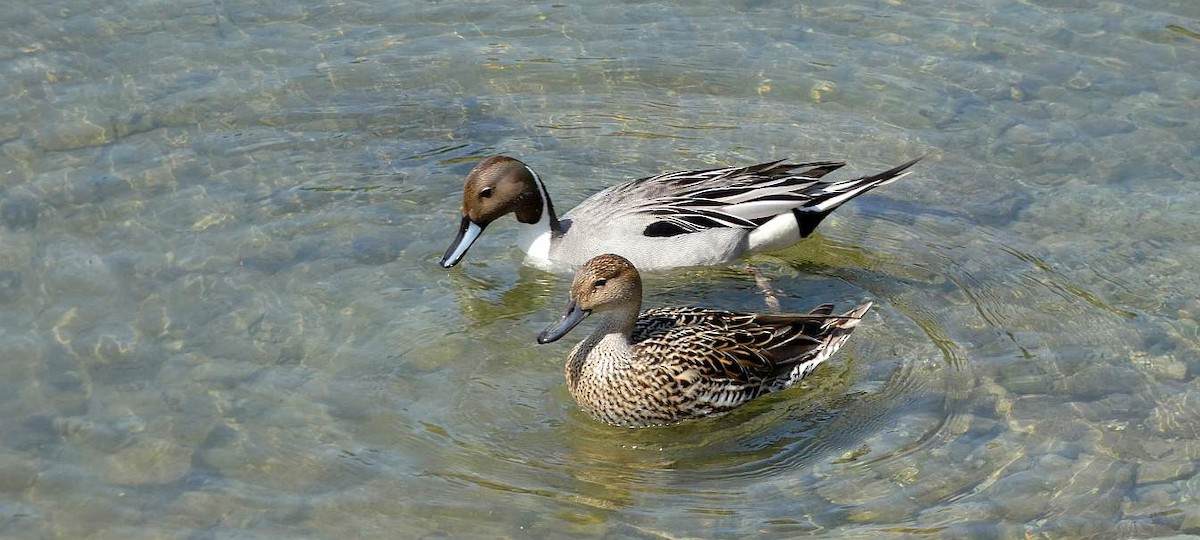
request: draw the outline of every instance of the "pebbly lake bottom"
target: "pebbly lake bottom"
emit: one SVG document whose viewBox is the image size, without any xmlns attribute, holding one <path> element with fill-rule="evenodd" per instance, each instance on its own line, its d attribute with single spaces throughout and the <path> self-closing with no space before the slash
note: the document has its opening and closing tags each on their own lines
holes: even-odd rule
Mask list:
<svg viewBox="0 0 1200 540">
<path fill-rule="evenodd" d="M 0 536 L 18 538 L 632 537 L 875 536 L 1114 538 L 1199 534 L 1200 328 L 1196 122 L 1198 12 L 1187 2 L 903 4 L 835 3 L 521 5 L 384 2 L 133 3 L 116 7 L 57 0 L 0 9 L 0 195 Z M 676 427 L 633 431 L 599 425 L 578 411 L 565 388 L 561 362 L 572 342 L 536 347 L 535 334 L 562 312 L 568 278 L 523 267 L 512 219 L 496 223 L 459 269 L 436 266 L 457 225 L 463 177 L 482 156 L 502 152 L 524 159 L 542 174 L 562 210 L 605 186 L 651 173 L 785 159 L 845 159 L 844 179 L 926 155 L 914 175 L 840 208 L 805 244 L 749 260 L 781 290 L 784 310 L 871 300 L 877 304 L 845 348 L 796 389 L 759 400 L 727 416 Z M 647 275 L 647 305 L 693 304 L 764 310 L 763 297 L 745 268 L 734 266 Z"/>
</svg>

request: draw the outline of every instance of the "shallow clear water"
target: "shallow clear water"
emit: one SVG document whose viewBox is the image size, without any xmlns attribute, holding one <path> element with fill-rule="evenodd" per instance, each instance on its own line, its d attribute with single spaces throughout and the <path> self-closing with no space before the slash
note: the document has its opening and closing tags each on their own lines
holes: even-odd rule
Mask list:
<svg viewBox="0 0 1200 540">
<path fill-rule="evenodd" d="M 859 2 L 623 3 L 604 5 L 391 2 L 131 2 L 120 5 L 51 0 L 5 3 L 0 12 L 0 467 L 0 536 L 19 538 L 562 536 L 668 537 L 929 535 L 957 537 L 1147 537 L 1200 531 L 1200 327 L 1199 274 L 1200 2 Z M 911 176 L 838 209 L 811 241 L 752 261 L 782 291 L 785 310 L 871 299 L 878 304 L 845 348 L 798 389 L 763 398 L 727 416 L 678 427 L 632 431 L 599 425 L 578 411 L 566 390 L 560 364 L 571 342 L 535 347 L 533 337 L 564 307 L 566 278 L 522 267 L 511 218 L 493 225 L 460 267 L 445 272 L 435 263 L 456 232 L 462 178 L 479 158 L 498 151 L 523 158 L 547 180 L 560 210 L 617 181 L 670 170 L 792 159 L 845 159 L 844 179 L 927 155 Z M 648 275 L 648 305 L 701 304 L 740 310 L 766 309 L 752 276 L 739 266 Z"/>
</svg>

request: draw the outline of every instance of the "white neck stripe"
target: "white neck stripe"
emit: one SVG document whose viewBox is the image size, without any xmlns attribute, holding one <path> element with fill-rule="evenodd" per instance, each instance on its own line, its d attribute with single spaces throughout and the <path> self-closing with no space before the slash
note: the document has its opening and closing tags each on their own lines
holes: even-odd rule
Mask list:
<svg viewBox="0 0 1200 540">
<path fill-rule="evenodd" d="M 538 222 L 531 226 L 523 227 L 518 240 L 520 248 L 525 251 L 529 259 L 542 263 L 548 263 L 551 244 L 552 232 L 550 201 L 549 195 L 539 175 L 530 168 L 526 166 L 536 183 L 543 199 L 542 212 Z"/>
</svg>

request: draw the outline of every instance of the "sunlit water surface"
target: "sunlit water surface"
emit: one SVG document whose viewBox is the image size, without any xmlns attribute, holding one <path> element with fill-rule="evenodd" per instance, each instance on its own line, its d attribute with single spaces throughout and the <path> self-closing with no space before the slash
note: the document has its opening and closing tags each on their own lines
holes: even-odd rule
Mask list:
<svg viewBox="0 0 1200 540">
<path fill-rule="evenodd" d="M 776 2 L 571 4 L 177 1 L 108 2 L 5 2 L 0 17 L 0 530 L 10 538 L 690 537 L 934 535 L 956 537 L 1147 537 L 1200 531 L 1199 241 L 1200 3 L 1189 1 Z M 787 159 L 845 159 L 844 179 L 926 156 L 910 177 L 844 206 L 802 245 L 752 260 L 791 311 L 871 299 L 877 304 L 845 348 L 797 389 L 766 397 L 724 417 L 671 428 L 628 430 L 600 425 L 579 412 L 565 389 L 561 362 L 572 341 L 536 347 L 533 337 L 565 306 L 567 278 L 521 266 L 513 219 L 495 223 L 459 267 L 446 272 L 435 263 L 456 232 L 462 178 L 483 155 L 518 155 L 543 175 L 561 210 L 614 182 L 659 172 Z M 647 303 L 765 310 L 764 297 L 743 265 L 648 275 Z"/>
</svg>

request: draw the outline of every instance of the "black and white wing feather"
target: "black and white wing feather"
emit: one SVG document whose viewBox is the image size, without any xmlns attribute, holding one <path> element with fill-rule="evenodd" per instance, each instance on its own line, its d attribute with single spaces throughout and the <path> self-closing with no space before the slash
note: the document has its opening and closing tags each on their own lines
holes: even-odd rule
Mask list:
<svg viewBox="0 0 1200 540">
<path fill-rule="evenodd" d="M 731 228 L 754 229 L 777 215 L 792 211 L 813 213 L 812 226 L 836 207 L 857 195 L 900 178 L 916 160 L 877 175 L 838 182 L 822 180 L 824 176 L 844 166 L 843 162 L 826 161 L 803 163 L 771 162 L 745 167 L 673 172 L 640 179 L 605 190 L 597 199 L 612 200 L 613 218 L 637 215 L 649 218 L 643 234 L 652 237 L 666 237 L 699 232 L 715 228 Z"/>
</svg>

